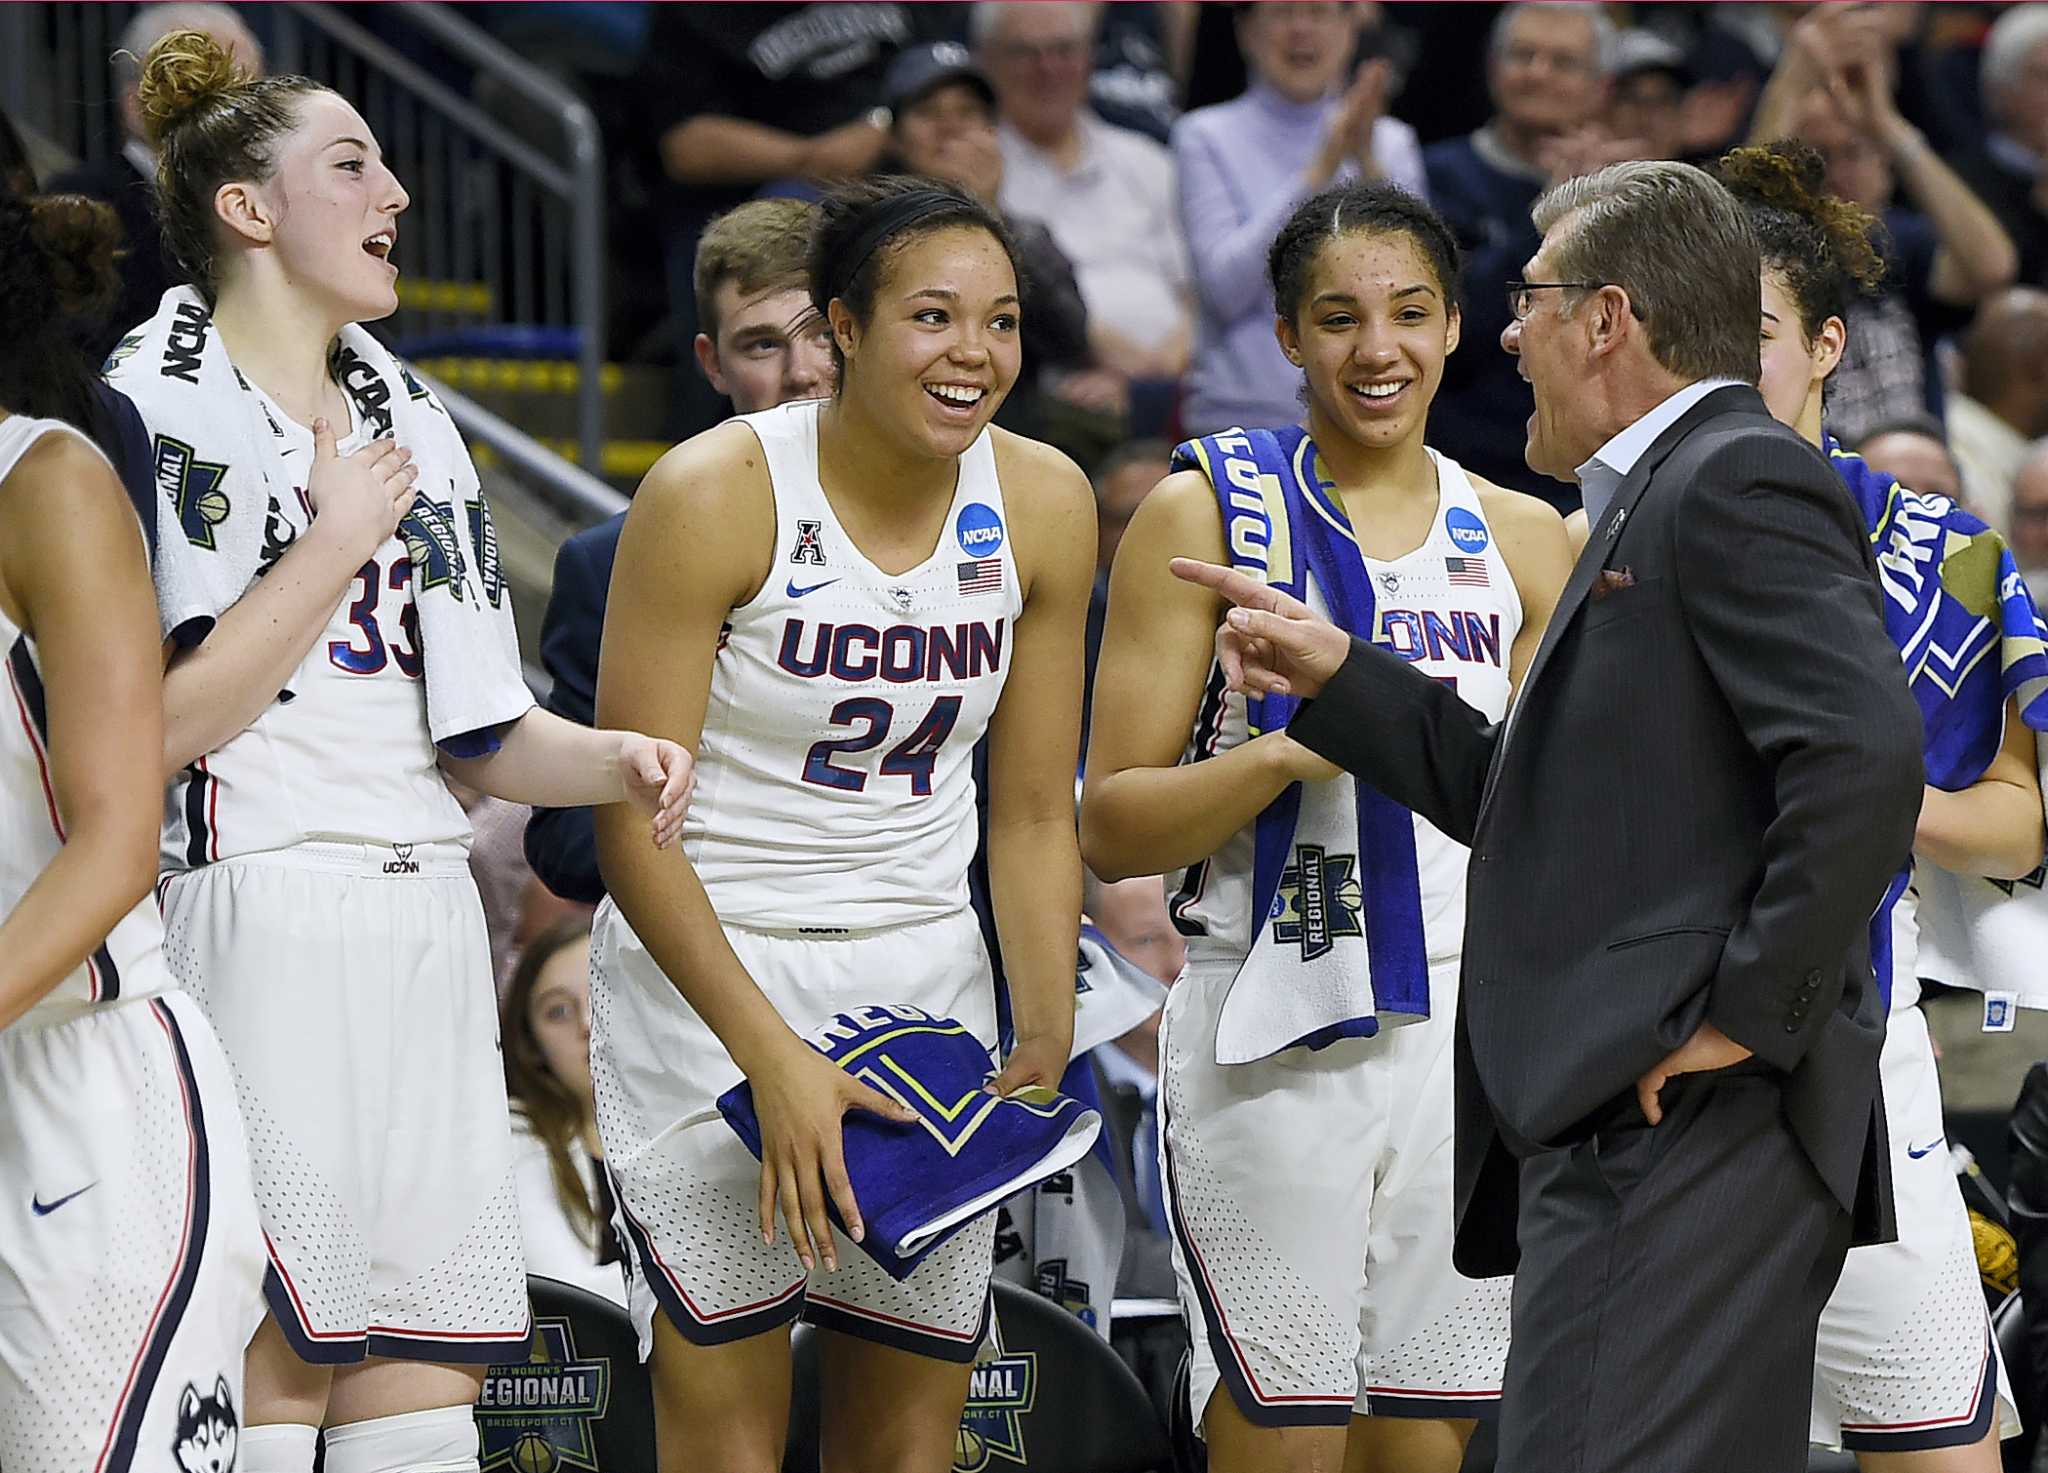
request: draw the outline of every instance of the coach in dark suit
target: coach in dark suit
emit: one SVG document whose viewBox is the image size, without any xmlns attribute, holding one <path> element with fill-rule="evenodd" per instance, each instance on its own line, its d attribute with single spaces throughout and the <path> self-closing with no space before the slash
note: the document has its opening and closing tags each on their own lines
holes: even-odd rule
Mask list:
<svg viewBox="0 0 2048 1473">
<path fill-rule="evenodd" d="M 1207 564 L 1176 564 L 1235 600 L 1224 657 L 1247 685 L 1311 696 L 1288 730 L 1472 846 L 1457 1057 L 1456 1263 L 1469 1276 L 1518 1272 L 1502 1426 L 1501 1473 L 1788 1473 L 1803 1468 L 1816 1326 L 1850 1243 L 1890 1236 L 1877 1066 L 1884 1021 L 1867 954 L 1868 919 L 1911 845 L 1922 782 L 1918 716 L 1883 628 L 1871 554 L 1855 508 L 1824 459 L 1768 415 L 1758 393 L 1758 255 L 1743 214 L 1717 183 L 1686 165 L 1635 162 L 1569 182 L 1537 204 L 1543 239 L 1502 340 L 1536 391 L 1526 455 L 1533 469 L 1580 483 L 1593 531 L 1506 722 L 1491 726 L 1450 691 L 1277 594 Z"/>
</svg>

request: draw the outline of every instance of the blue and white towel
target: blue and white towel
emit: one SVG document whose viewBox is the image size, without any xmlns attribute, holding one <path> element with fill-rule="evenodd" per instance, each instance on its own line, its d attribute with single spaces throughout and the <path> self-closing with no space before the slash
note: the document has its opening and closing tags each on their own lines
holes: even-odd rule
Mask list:
<svg viewBox="0 0 2048 1473">
<path fill-rule="evenodd" d="M 239 600 L 290 544 L 282 508 L 297 482 L 282 457 L 286 435 L 229 359 L 203 298 L 189 285 L 167 290 L 154 317 L 119 343 L 106 368 L 106 380 L 133 399 L 152 438 L 158 490 L 159 545 L 184 532 L 178 555 L 162 555 L 156 572 L 160 614 L 167 635 L 207 628 Z M 353 401 L 360 425 L 376 436 L 393 435 L 412 452 L 419 470 L 418 499 L 398 529 L 411 548 L 430 734 L 460 756 L 491 748 L 490 730 L 520 717 L 534 704 L 522 675 L 510 600 L 500 572 L 496 534 L 467 447 L 443 407 L 409 371 L 366 331 L 354 324 L 341 330 L 333 352 L 337 379 Z"/>
<path fill-rule="evenodd" d="M 1035 1087 L 999 1097 L 983 1089 L 992 1075 L 988 1053 L 963 1024 L 904 1005 L 873 1005 L 838 1014 L 811 1039 L 812 1046 L 859 1080 L 914 1110 L 915 1125 L 888 1120 L 866 1111 L 848 1112 L 842 1124 L 846 1170 L 867 1231 L 859 1246 L 893 1278 L 906 1280 L 924 1257 L 977 1217 L 995 1210 L 1003 1199 L 1071 1166 L 1088 1154 L 1102 1128 L 1099 1113 L 1054 1090 Z M 761 1156 L 761 1136 L 750 1085 L 743 1082 L 718 1097 L 717 1108 L 753 1155 Z M 845 1231 L 835 1206 L 831 1220 Z"/>
<path fill-rule="evenodd" d="M 2048 632 L 2003 537 L 1949 498 L 1911 491 L 1826 437 L 1825 449 L 1865 517 L 1877 562 L 1887 631 L 1900 650 L 1922 720 L 1928 784 L 1946 791 L 1960 791 L 1980 779 L 2002 743 L 2008 703 L 2016 702 L 2023 721 L 2037 732 L 2048 731 Z M 1958 875 L 1922 860 L 1911 878 L 1919 894 L 1919 974 L 1950 985 L 2009 994 L 2023 1005 L 2048 1008 L 2048 899 L 2041 870 L 2019 883 Z M 1872 930 L 1875 955 L 1889 947 L 1887 905 Z M 2038 747 L 2048 790 L 2048 742 Z"/>
<path fill-rule="evenodd" d="M 1413 814 L 1368 784 L 1346 774 L 1327 783 L 1289 786 L 1255 821 L 1250 950 L 1225 999 L 1218 1022 L 1217 1060 L 1225 1064 L 1255 1061 L 1294 1046 L 1318 1047 L 1430 1016 L 1430 998 Z M 1319 471 L 1314 443 L 1301 427 L 1233 431 L 1182 443 L 1173 454 L 1174 470 L 1200 469 L 1218 495 L 1234 567 L 1305 602 L 1320 601 L 1334 622 L 1356 637 L 1374 641 L 1378 632 L 1375 594 L 1343 505 Z M 1269 924 L 1284 870 L 1299 843 L 1360 856 L 1367 966 L 1358 969 L 1355 953 L 1338 946 L 1312 957 L 1299 944 L 1279 945 Z M 1284 729 L 1300 703 L 1294 696 L 1247 697 L 1249 736 Z"/>
</svg>

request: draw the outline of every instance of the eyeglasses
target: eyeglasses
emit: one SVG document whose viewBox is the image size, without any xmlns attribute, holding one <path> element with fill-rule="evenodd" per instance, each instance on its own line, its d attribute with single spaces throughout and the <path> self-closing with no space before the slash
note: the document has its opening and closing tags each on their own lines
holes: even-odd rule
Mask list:
<svg viewBox="0 0 2048 1473">
<path fill-rule="evenodd" d="M 1532 293 L 1544 290 L 1597 290 L 1618 284 L 1609 282 L 1585 281 L 1545 282 L 1518 281 L 1506 283 L 1507 302 L 1513 319 L 1518 322 L 1526 320 L 1534 305 Z M 1631 314 L 1639 320 L 1643 320 L 1643 312 L 1631 300 L 1630 305 Z"/>
</svg>

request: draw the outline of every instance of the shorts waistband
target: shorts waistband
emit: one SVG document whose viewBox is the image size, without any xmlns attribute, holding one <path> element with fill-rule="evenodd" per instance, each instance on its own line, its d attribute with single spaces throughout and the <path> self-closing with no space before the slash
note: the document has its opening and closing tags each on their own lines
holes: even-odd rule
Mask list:
<svg viewBox="0 0 2048 1473">
<path fill-rule="evenodd" d="M 782 940 L 831 941 L 860 941 L 878 937 L 911 935 L 957 928 L 964 923 L 978 929 L 979 923 L 971 907 L 964 907 L 956 912 L 907 922 L 867 927 L 829 925 L 797 926 L 754 925 L 743 921 L 722 920 L 721 925 L 726 930 Z"/>
<path fill-rule="evenodd" d="M 394 844 L 311 839 L 282 849 L 255 851 L 234 855 L 204 868 L 215 868 L 233 865 L 313 871 L 371 877 L 392 876 L 452 877 L 469 875 L 469 848 L 463 843 L 447 840 L 408 844 Z"/>
</svg>

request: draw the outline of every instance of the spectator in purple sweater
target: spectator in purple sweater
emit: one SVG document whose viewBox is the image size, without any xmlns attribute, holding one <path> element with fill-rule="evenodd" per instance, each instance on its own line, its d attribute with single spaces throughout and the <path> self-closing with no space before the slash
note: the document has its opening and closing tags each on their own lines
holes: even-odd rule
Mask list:
<svg viewBox="0 0 2048 1473">
<path fill-rule="evenodd" d="M 1228 102 L 1194 110 L 1175 124 L 1171 141 L 1179 179 L 1179 208 L 1198 293 L 1196 344 L 1184 385 L 1183 430 L 1194 436 L 1235 426 L 1285 424 L 1298 416 L 1301 376 L 1279 349 L 1265 258 L 1279 227 L 1302 201 L 1341 176 L 1391 181 L 1421 196 L 1426 188 L 1420 148 L 1413 128 L 1385 114 L 1394 89 L 1391 64 L 1378 55 L 1352 73 L 1362 33 L 1381 24 L 1378 4 L 1263 3 L 1237 6 L 1237 35 L 1250 81 L 1245 93 Z"/>
</svg>

